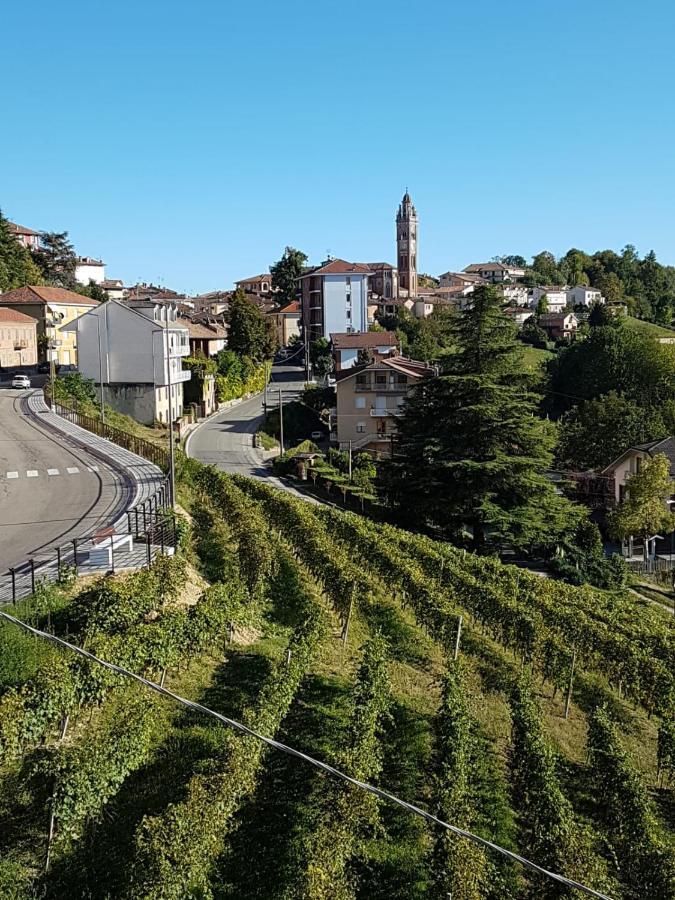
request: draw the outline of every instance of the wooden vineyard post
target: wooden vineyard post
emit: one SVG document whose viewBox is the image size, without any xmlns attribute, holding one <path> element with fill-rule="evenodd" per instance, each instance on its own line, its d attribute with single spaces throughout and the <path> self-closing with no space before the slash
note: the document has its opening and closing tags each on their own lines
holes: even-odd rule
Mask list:
<svg viewBox="0 0 675 900">
<path fill-rule="evenodd" d="M 352 587 L 349 604 L 347 616 L 345 624 L 342 635 L 343 647 L 345 647 L 347 643 L 349 630 L 350 621 L 352 613 L 353 606 L 354 592 L 354 588 Z"/>
<path fill-rule="evenodd" d="M 458 659 L 460 643 L 463 618 L 461 614 L 458 618 L 456 636 L 453 659 L 456 661 Z"/>
<path fill-rule="evenodd" d="M 53 842 L 55 826 L 54 801 L 56 782 L 55 780 L 50 803 L 50 814 L 48 832 L 47 846 L 45 862 L 45 872 L 49 872 L 51 857 L 51 851 Z M 65 714 L 62 720 L 61 726 L 61 730 L 59 738 L 59 744 L 63 741 L 67 732 L 69 721 L 69 715 Z"/>
<path fill-rule="evenodd" d="M 576 648 L 574 648 L 572 658 L 568 689 L 566 698 L 564 718 L 568 719 L 571 701 L 576 657 Z"/>
</svg>

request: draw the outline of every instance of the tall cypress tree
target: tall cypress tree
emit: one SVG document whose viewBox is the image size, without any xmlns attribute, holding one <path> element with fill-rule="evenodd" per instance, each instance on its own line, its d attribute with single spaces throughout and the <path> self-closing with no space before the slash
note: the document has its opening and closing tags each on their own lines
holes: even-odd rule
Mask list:
<svg viewBox="0 0 675 900">
<path fill-rule="evenodd" d="M 444 375 L 424 381 L 410 394 L 398 423 L 398 439 L 393 460 L 384 466 L 382 485 L 389 500 L 409 522 L 423 523 L 480 552 L 509 543 L 521 549 L 554 544 L 567 529 L 574 526 L 581 512 L 556 492 L 543 473 L 550 464 L 555 437 L 553 427 L 537 415 L 537 398 L 531 391 L 531 376 L 525 373 L 513 325 L 501 311 L 499 295 L 492 286 L 484 286 L 473 292 L 473 308 L 457 316 L 454 328 L 457 351 L 447 359 Z"/>
</svg>

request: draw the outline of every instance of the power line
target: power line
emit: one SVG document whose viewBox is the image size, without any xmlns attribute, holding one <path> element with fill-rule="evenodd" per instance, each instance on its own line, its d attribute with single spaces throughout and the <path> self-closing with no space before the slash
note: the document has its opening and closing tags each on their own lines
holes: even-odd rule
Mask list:
<svg viewBox="0 0 675 900">
<path fill-rule="evenodd" d="M 354 778 L 326 763 L 278 741 L 260 734 L 247 726 L 198 703 L 189 700 L 135 673 L 95 656 L 91 653 L 56 636 L 42 631 L 0 610 L 0 617 L 34 635 L 69 650 L 118 674 L 134 680 L 155 692 L 171 699 L 187 708 L 214 718 L 220 722 L 279 751 L 295 757 L 334 777 L 338 778 L 372 794 L 383 800 L 393 803 L 441 827 L 482 847 L 496 852 L 538 874 L 542 875 L 600 900 L 613 900 L 608 896 L 559 874 L 552 872 L 525 858 L 471 832 L 445 822 L 432 814 L 388 792 Z"/>
</svg>

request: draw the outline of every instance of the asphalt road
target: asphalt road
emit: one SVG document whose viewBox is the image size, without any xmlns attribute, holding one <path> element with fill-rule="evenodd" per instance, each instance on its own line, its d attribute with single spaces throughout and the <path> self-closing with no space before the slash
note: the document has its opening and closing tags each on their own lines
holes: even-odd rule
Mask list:
<svg viewBox="0 0 675 900">
<path fill-rule="evenodd" d="M 27 412 L 25 400 L 30 392 L 0 388 L 0 571 L 19 565 L 32 556 L 39 558 L 42 551 L 96 531 L 99 527 L 111 524 L 130 501 L 132 489 L 122 475 L 103 463 L 101 459 L 65 442 L 64 438 L 41 425 Z"/>
<path fill-rule="evenodd" d="M 265 464 L 263 454 L 253 446 L 254 436 L 264 420 L 263 401 L 261 394 L 230 408 L 224 410 L 208 419 L 191 434 L 187 447 L 188 455 L 205 463 L 214 465 L 222 471 L 253 477 L 263 478 L 295 494 L 299 493 L 283 483 L 273 475 Z M 296 398 L 304 388 L 304 369 L 298 366 L 279 363 L 273 366 L 267 397 L 269 406 L 276 407 L 279 401 L 278 390 L 282 390 L 284 403 Z"/>
</svg>

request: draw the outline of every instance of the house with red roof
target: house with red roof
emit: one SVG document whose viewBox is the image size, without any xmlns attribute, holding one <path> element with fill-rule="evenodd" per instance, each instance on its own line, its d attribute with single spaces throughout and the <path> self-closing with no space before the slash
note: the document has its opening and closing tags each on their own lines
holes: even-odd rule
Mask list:
<svg viewBox="0 0 675 900">
<path fill-rule="evenodd" d="M 21 366 L 35 365 L 37 361 L 37 320 L 30 316 L 9 307 L 0 307 L 0 368 L 5 369 Z"/>
<path fill-rule="evenodd" d="M 63 327 L 89 310 L 100 305 L 98 301 L 63 288 L 38 285 L 19 288 L 0 294 L 0 309 L 13 309 L 37 320 L 37 337 L 40 357 L 48 360 L 52 358 L 60 365 L 77 365 L 76 335 L 71 332 L 63 332 Z"/>
</svg>

